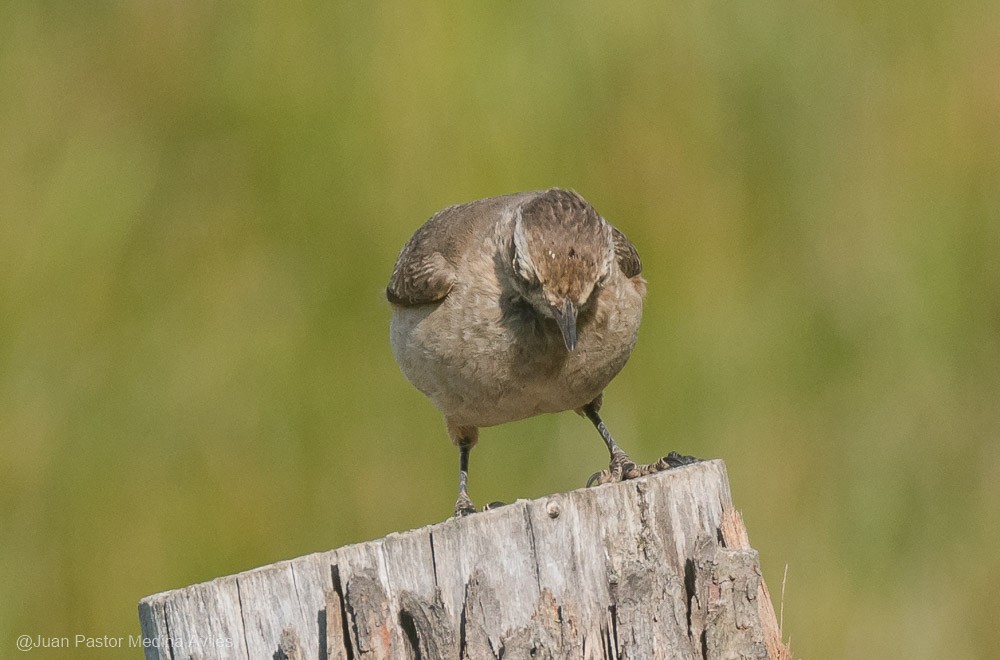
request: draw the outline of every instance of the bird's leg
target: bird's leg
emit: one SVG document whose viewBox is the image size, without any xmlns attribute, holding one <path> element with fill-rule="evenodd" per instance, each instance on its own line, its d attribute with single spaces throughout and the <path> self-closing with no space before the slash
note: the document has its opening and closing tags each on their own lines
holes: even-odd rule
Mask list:
<svg viewBox="0 0 1000 660">
<path fill-rule="evenodd" d="M 456 518 L 476 512 L 468 493 L 468 480 L 469 458 L 471 450 L 478 440 L 478 431 L 477 427 L 457 426 L 447 421 L 448 432 L 454 443 L 458 446 L 460 455 L 459 492 L 454 511 Z"/>
<path fill-rule="evenodd" d="M 598 413 L 599 403 L 592 402 L 583 407 L 582 412 L 594 425 L 604 441 L 610 453 L 610 463 L 608 469 L 591 476 L 587 483 L 588 487 L 596 483 L 602 484 L 636 477 L 640 476 L 636 464 L 616 442 Z"/>
<path fill-rule="evenodd" d="M 681 455 L 676 452 L 671 452 L 654 463 L 650 464 L 636 464 L 616 442 L 612 436 L 598 413 L 601 397 L 583 407 L 582 412 L 594 425 L 604 441 L 610 453 L 610 460 L 609 469 L 593 474 L 587 482 L 587 486 L 622 481 L 684 465 L 699 462 L 697 458 Z"/>
<path fill-rule="evenodd" d="M 456 518 L 476 512 L 474 506 L 468 494 L 468 470 L 469 456 L 472 448 L 471 444 L 459 444 L 460 458 L 459 492 L 454 511 Z"/>
</svg>

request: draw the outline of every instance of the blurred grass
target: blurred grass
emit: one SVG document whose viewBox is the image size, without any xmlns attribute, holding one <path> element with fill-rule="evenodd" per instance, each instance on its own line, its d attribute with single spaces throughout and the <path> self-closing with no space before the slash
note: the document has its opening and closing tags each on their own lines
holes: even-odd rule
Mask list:
<svg viewBox="0 0 1000 660">
<path fill-rule="evenodd" d="M 0 453 L 0 655 L 9 655 L 16 635 L 126 635 L 138 632 L 135 603 L 143 595 L 441 519 L 453 504 L 456 457 L 435 409 L 400 376 L 388 349 L 384 285 L 399 247 L 425 218 L 444 205 L 505 192 L 558 185 L 577 188 L 639 245 L 651 286 L 642 336 L 633 361 L 606 393 L 608 425 L 636 455 L 650 459 L 670 449 L 724 459 L 774 594 L 788 565 L 784 627 L 800 657 L 987 657 L 1000 649 L 1000 527 L 995 522 L 1000 499 L 1000 15 L 997 3 L 881 3 L 535 4 L 147 3 L 38 1 L 0 5 Z M 477 501 L 535 496 L 576 487 L 607 458 L 588 424 L 567 413 L 486 430 L 473 458 L 472 492 Z"/>
</svg>

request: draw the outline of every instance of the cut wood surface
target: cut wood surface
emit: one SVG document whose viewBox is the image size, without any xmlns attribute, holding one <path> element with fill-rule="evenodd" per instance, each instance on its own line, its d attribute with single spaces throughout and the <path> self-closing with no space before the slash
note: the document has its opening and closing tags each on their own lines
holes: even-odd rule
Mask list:
<svg viewBox="0 0 1000 660">
<path fill-rule="evenodd" d="M 750 548 L 741 518 L 733 508 L 724 462 L 711 460 L 626 482 L 544 497 L 322 553 L 318 553 L 144 598 L 138 607 L 147 658 L 359 659 L 376 658 L 792 658 L 782 642 L 756 552 Z"/>
</svg>

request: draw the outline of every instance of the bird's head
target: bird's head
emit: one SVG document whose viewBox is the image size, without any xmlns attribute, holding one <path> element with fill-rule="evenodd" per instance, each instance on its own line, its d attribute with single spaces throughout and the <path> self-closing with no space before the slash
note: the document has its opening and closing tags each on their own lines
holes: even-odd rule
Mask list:
<svg viewBox="0 0 1000 660">
<path fill-rule="evenodd" d="M 610 275 L 614 257 L 614 245 L 610 227 L 583 198 L 573 192 L 553 188 L 516 209 L 514 219 L 512 261 L 515 284 L 520 295 L 543 317 L 554 319 L 561 332 L 566 348 L 571 351 L 577 346 L 577 316 L 589 306 L 594 292 Z"/>
</svg>

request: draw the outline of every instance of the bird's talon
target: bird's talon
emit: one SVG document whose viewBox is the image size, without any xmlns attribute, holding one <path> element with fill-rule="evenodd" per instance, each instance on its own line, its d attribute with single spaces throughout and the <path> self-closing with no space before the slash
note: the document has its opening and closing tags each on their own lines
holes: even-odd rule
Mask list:
<svg viewBox="0 0 1000 660">
<path fill-rule="evenodd" d="M 623 465 L 621 469 L 621 479 L 622 481 L 636 478 L 646 473 L 642 470 L 647 466 L 641 466 L 631 462 L 630 462 Z"/>
<path fill-rule="evenodd" d="M 475 513 L 476 510 L 471 500 L 467 497 L 460 497 L 455 505 L 454 513 L 454 517 L 459 518 Z"/>
<path fill-rule="evenodd" d="M 497 509 L 507 505 L 507 503 L 500 501 L 495 501 L 490 503 L 489 503 L 482 508 L 482 511 L 489 511 Z"/>
<path fill-rule="evenodd" d="M 675 451 L 670 451 L 665 457 L 661 458 L 659 462 L 665 462 L 669 468 L 674 468 L 701 462 L 701 459 L 687 455 L 682 455 Z"/>
</svg>

